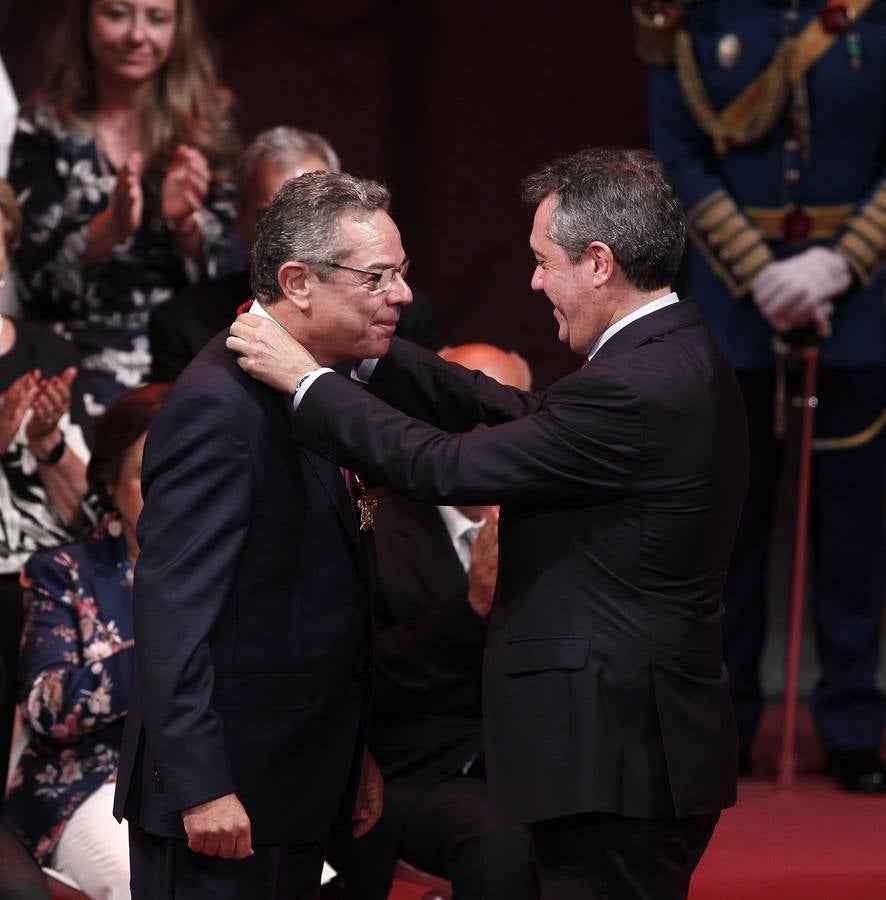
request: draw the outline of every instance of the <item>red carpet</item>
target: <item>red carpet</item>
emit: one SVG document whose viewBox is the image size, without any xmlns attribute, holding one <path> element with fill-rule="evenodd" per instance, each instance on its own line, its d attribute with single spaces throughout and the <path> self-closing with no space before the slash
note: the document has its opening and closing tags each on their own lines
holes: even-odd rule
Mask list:
<svg viewBox="0 0 886 900">
<path fill-rule="evenodd" d="M 886 900 L 886 796 L 867 797 L 848 794 L 821 775 L 822 760 L 806 710 L 801 710 L 798 744 L 798 777 L 791 791 L 778 788 L 774 775 L 780 737 L 780 709 L 768 709 L 755 750 L 755 769 L 761 774 L 740 781 L 738 806 L 724 812 L 710 846 L 693 879 L 690 900 Z M 388 900 L 422 900 L 429 888 L 415 884 L 399 878 Z"/>
<path fill-rule="evenodd" d="M 806 709 L 801 711 L 798 741 L 798 777 L 792 790 L 781 790 L 775 782 L 775 767 L 780 741 L 780 708 L 768 709 L 756 750 L 755 768 L 760 775 L 740 781 L 738 806 L 724 812 L 709 848 L 694 877 L 689 900 L 886 900 L 886 795 L 871 797 L 849 794 L 821 775 L 822 759 Z"/>
</svg>

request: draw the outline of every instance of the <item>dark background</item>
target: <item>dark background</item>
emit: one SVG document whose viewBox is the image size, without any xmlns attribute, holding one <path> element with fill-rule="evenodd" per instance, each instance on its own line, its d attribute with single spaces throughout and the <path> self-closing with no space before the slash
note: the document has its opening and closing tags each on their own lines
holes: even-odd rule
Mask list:
<svg viewBox="0 0 886 900">
<path fill-rule="evenodd" d="M 643 146 L 647 140 L 646 71 L 632 53 L 632 22 L 628 0 L 552 0 L 546 4 L 491 0 L 200 0 L 216 45 L 223 79 L 234 91 L 242 108 L 246 139 L 272 125 L 289 124 L 326 134 L 336 148 L 346 171 L 385 181 L 394 192 L 394 212 L 413 263 L 410 282 L 431 292 L 446 342 L 492 341 L 526 356 L 541 388 L 575 366 L 575 359 L 558 341 L 548 301 L 528 288 L 533 262 L 527 245 L 532 213 L 520 201 L 519 181 L 542 163 L 590 144 Z M 47 35 L 58 21 L 65 0 L 0 0 L 0 52 L 21 102 L 41 83 Z"/>
</svg>

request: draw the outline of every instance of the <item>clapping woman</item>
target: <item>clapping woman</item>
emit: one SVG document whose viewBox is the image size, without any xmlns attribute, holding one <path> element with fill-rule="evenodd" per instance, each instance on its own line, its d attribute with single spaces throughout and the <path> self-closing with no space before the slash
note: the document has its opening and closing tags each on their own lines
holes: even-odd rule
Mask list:
<svg viewBox="0 0 886 900">
<path fill-rule="evenodd" d="M 19 297 L 28 315 L 52 319 L 82 353 L 81 373 L 92 414 L 97 415 L 121 393 L 143 382 L 151 364 L 146 329 L 149 311 L 183 285 L 227 270 L 235 252 L 230 175 L 238 148 L 229 93 L 219 85 L 193 0 L 69 0 L 67 15 L 60 25 L 58 50 L 45 88 L 20 119 L 12 150 L 10 178 L 22 208 L 24 228 L 16 265 L 20 276 Z"/>
</svg>

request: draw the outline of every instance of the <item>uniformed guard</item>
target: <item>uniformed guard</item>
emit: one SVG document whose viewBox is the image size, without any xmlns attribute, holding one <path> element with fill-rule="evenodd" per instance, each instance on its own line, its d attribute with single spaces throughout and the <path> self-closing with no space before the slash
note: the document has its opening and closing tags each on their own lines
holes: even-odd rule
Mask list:
<svg viewBox="0 0 886 900">
<path fill-rule="evenodd" d="M 751 482 L 727 584 L 724 642 L 741 742 L 740 764 L 747 770 L 762 703 L 758 666 L 765 634 L 765 594 L 768 551 L 781 449 L 772 429 L 779 340 L 810 332 L 820 343 L 821 358 L 811 516 L 814 615 L 822 675 L 811 700 L 814 719 L 832 771 L 846 789 L 886 793 L 886 773 L 880 753 L 886 705 L 876 686 L 881 608 L 886 591 L 884 516 L 886 485 L 886 315 L 884 288 L 886 257 L 886 0 L 687 0 L 681 3 L 650 0 L 634 3 L 638 54 L 652 66 L 652 139 L 686 210 L 692 241 L 688 269 L 689 287 L 715 336 L 735 367 L 745 395 L 752 445 Z"/>
</svg>

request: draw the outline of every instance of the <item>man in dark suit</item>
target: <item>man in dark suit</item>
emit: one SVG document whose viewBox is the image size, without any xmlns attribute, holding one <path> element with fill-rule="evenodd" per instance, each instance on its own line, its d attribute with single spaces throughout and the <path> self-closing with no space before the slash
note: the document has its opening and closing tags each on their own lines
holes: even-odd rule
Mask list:
<svg viewBox="0 0 886 900">
<path fill-rule="evenodd" d="M 232 322 L 239 307 L 250 294 L 249 271 L 244 270 L 227 274 L 216 280 L 197 284 L 183 290 L 170 300 L 152 309 L 148 329 L 152 361 L 151 380 L 173 382 L 210 339 Z M 257 220 L 284 182 L 307 172 L 341 171 L 339 157 L 329 142 L 321 135 L 287 126 L 278 126 L 262 132 L 247 147 L 240 158 L 237 175 L 237 231 L 247 256 L 251 258 Z M 435 351 L 440 347 L 436 321 L 430 299 L 418 292 L 413 303 L 403 308 L 397 327 L 398 335 Z"/>
<path fill-rule="evenodd" d="M 373 492 L 380 508 L 375 535 L 379 586 L 375 601 L 375 665 L 373 705 L 368 744 L 385 780 L 385 811 L 376 829 L 363 840 L 344 840 L 331 860 L 346 882 L 348 900 L 386 900 L 397 858 L 451 882 L 455 900 L 498 898 L 537 900 L 539 893 L 530 839 L 525 828 L 495 822 L 489 810 L 481 726 L 480 678 L 487 617 L 491 609 L 497 569 L 497 506 L 440 506 L 415 501 L 380 487 Z M 468 344 L 441 350 L 440 356 L 524 390 L 531 386 L 530 370 L 523 358 L 488 344 Z"/>
<path fill-rule="evenodd" d="M 484 656 L 484 720 L 490 798 L 503 814 L 531 825 L 545 900 L 570 897 L 681 899 L 722 810 L 736 799 L 736 732 L 721 648 L 723 582 L 747 480 L 747 434 L 738 385 L 692 303 L 670 292 L 685 240 L 677 199 L 652 154 L 634 150 L 587 150 L 546 167 L 527 181 L 526 198 L 537 206 L 530 242 L 537 263 L 531 284 L 550 299 L 562 341 L 588 363 L 539 394 L 521 393 L 398 341 L 370 376 L 370 392 L 325 374 L 306 379 L 317 364 L 285 335 L 278 336 L 252 316 L 237 319 L 228 342 L 245 370 L 294 395 L 294 433 L 317 450 L 421 499 L 465 505 L 501 502 L 499 579 Z"/>
<path fill-rule="evenodd" d="M 239 371 L 220 333 L 182 374 L 150 431 L 145 448 L 143 476 L 145 503 L 138 530 L 141 552 L 135 580 L 136 690 L 123 741 L 115 813 L 129 818 L 133 898 L 315 898 L 328 834 L 339 813 L 354 803 L 355 835 L 367 832 L 381 813 L 381 779 L 363 748 L 371 656 L 369 612 L 374 580 L 371 546 L 353 507 L 348 474 L 289 439 L 292 405 Z M 322 363 L 386 353 L 402 307 L 411 301 L 411 293 L 399 274 L 406 265 L 398 230 L 387 213 L 388 193 L 381 185 L 340 174 L 318 173 L 287 181 L 259 222 L 255 244 L 252 312 L 311 347 Z"/>
</svg>

